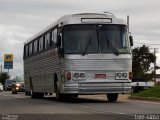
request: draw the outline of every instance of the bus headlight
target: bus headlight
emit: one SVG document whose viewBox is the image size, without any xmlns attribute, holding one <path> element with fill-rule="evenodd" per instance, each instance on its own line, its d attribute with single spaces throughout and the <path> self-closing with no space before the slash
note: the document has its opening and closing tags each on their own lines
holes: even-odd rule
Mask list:
<svg viewBox="0 0 160 120">
<path fill-rule="evenodd" d="M 74 73 L 73 75 L 73 79 L 78 79 L 79 77 L 79 73 Z"/>
<path fill-rule="evenodd" d="M 73 73 L 73 80 L 84 80 L 85 78 L 85 73 L 81 72 L 75 72 L 77 73 Z"/>
<path fill-rule="evenodd" d="M 80 77 L 81 79 L 85 79 L 85 73 L 80 73 Z"/>
<path fill-rule="evenodd" d="M 133 78 L 133 73 L 131 72 L 129 72 L 129 79 L 132 80 Z"/>
<path fill-rule="evenodd" d="M 128 73 L 126 72 L 116 72 L 115 77 L 115 79 L 120 80 L 124 80 L 128 79 Z"/>
</svg>

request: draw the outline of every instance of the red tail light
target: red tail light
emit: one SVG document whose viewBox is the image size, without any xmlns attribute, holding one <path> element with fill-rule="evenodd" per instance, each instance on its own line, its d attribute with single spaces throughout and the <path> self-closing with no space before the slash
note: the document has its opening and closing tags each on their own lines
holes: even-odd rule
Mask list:
<svg viewBox="0 0 160 120">
<path fill-rule="evenodd" d="M 67 72 L 66 74 L 67 80 L 71 80 L 71 72 Z"/>
<path fill-rule="evenodd" d="M 132 80 L 133 78 L 133 73 L 131 72 L 129 72 L 129 79 Z"/>
</svg>

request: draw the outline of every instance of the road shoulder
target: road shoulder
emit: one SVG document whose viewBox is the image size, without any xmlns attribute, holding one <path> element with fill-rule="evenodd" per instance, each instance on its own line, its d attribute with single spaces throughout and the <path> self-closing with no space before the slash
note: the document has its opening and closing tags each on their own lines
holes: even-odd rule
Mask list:
<svg viewBox="0 0 160 120">
<path fill-rule="evenodd" d="M 160 98 L 149 97 L 145 97 L 133 96 L 129 96 L 128 99 L 133 100 L 142 100 L 149 101 L 160 102 Z"/>
</svg>

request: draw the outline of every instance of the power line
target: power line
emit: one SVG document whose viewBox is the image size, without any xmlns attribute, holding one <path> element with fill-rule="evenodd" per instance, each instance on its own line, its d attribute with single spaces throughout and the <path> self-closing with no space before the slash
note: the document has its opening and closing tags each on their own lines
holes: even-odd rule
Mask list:
<svg viewBox="0 0 160 120">
<path fill-rule="evenodd" d="M 137 44 L 138 44 L 151 45 L 160 45 L 160 44 L 155 44 L 145 43 L 137 42 L 133 42 Z"/>
</svg>

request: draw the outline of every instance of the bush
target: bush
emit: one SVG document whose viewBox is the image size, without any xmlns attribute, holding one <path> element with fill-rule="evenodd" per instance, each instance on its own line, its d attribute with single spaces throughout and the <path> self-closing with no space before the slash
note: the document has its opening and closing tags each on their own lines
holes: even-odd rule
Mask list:
<svg viewBox="0 0 160 120">
<path fill-rule="evenodd" d="M 11 77 L 7 74 L 9 73 L 4 72 L 0 74 L 0 84 L 1 82 L 3 86 L 4 84 L 6 79 L 9 79 Z"/>
<path fill-rule="evenodd" d="M 160 86 L 160 81 L 159 81 L 155 84 L 158 85 Z"/>
<path fill-rule="evenodd" d="M 138 93 L 132 94 L 134 96 L 147 97 L 151 97 L 160 98 L 160 83 L 159 85 L 155 85 L 154 87 L 147 90 L 142 91 Z"/>
</svg>

